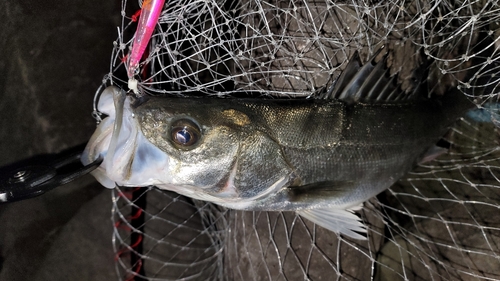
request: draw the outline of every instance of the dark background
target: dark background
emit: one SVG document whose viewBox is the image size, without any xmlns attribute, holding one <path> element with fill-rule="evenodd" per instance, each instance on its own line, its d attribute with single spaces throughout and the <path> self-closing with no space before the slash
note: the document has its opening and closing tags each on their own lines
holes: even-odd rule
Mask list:
<svg viewBox="0 0 500 281">
<path fill-rule="evenodd" d="M 59 152 L 64 149 L 86 142 L 95 128 L 95 120 L 91 117 L 93 96 L 104 75 L 108 72 L 113 40 L 117 37 L 116 27 L 119 23 L 121 1 L 108 1 L 2 0 L 0 6 L 0 166 L 4 166 L 32 156 Z M 116 280 L 112 245 L 111 198 L 110 192 L 95 182 L 92 177 L 88 176 L 36 198 L 9 204 L 0 205 L 0 280 Z"/>
</svg>

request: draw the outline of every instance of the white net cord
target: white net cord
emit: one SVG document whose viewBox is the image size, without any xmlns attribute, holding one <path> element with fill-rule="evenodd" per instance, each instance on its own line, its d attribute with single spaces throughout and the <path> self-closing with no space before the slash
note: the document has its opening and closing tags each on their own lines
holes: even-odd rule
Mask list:
<svg viewBox="0 0 500 281">
<path fill-rule="evenodd" d="M 449 153 L 418 167 L 390 189 L 367 202 L 360 214 L 368 229 L 368 241 L 361 242 L 336 235 L 292 213 L 282 212 L 244 212 L 225 209 L 212 204 L 193 200 L 154 188 L 128 189 L 116 188 L 113 199 L 114 241 L 118 272 L 123 280 L 500 280 L 500 151 L 498 125 L 500 121 L 498 101 L 500 74 L 500 2 L 492 0 L 462 1 L 356 1 L 248 0 L 234 1 L 212 0 L 167 0 L 137 75 L 139 91 L 148 95 L 212 96 L 294 98 L 312 98 L 332 86 L 356 50 L 364 64 L 383 45 L 388 55 L 387 65 L 404 90 L 411 91 L 415 83 L 414 72 L 426 61 L 430 61 L 427 82 L 434 94 L 440 95 L 454 91 L 467 96 L 478 108 L 460 120 L 444 138 L 451 146 Z M 122 0 L 122 21 L 111 57 L 110 71 L 102 83 L 127 87 L 126 63 L 136 26 L 136 12 L 141 8 L 136 2 Z"/>
</svg>

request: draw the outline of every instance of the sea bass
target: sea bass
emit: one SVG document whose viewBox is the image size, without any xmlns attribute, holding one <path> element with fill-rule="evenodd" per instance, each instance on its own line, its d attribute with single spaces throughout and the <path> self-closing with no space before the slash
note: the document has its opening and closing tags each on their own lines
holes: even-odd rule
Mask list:
<svg viewBox="0 0 500 281">
<path fill-rule="evenodd" d="M 407 173 L 418 163 L 433 158 L 440 150 L 434 146 L 458 117 L 462 116 L 471 105 L 463 95 L 450 93 L 444 96 L 429 98 L 425 82 L 421 82 L 411 92 L 401 90 L 394 77 L 389 75 L 385 57 L 375 64 L 374 57 L 363 66 L 356 55 L 351 60 L 333 88 L 321 97 L 314 99 L 197 98 L 149 97 L 136 98 L 115 87 L 108 87 L 100 97 L 98 109 L 108 115 L 98 127 L 88 144 L 82 160 L 85 165 L 100 156 L 104 157 L 103 164 L 92 173 L 105 187 L 124 186 L 155 186 L 193 198 L 212 202 L 230 208 L 245 210 L 294 211 L 321 226 L 363 240 L 364 227 L 352 210 L 357 208 L 365 201 L 386 189 Z M 425 71 L 421 71 L 419 80 L 425 81 Z"/>
</svg>

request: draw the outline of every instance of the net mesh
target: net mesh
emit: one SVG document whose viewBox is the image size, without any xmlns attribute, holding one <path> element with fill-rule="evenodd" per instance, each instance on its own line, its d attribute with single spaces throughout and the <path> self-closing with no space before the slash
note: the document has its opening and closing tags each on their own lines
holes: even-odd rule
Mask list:
<svg viewBox="0 0 500 281">
<path fill-rule="evenodd" d="M 403 89 L 412 89 L 413 73 L 425 59 L 430 61 L 428 81 L 433 93 L 440 94 L 456 90 L 470 98 L 479 108 L 460 120 L 444 138 L 451 144 L 449 153 L 420 166 L 384 193 L 366 202 L 360 214 L 368 229 L 368 241 L 362 242 L 336 235 L 292 213 L 284 212 L 244 212 L 225 209 L 212 204 L 193 200 L 152 187 L 135 189 L 116 188 L 113 199 L 114 241 L 119 276 L 127 280 L 296 280 L 500 280 L 500 168 L 498 100 L 500 72 L 500 2 L 491 0 L 459 1 L 267 1 L 252 0 L 232 1 L 202 0 L 196 1 L 167 1 L 139 72 L 139 90 L 154 95 L 247 95 L 306 98 L 327 90 L 346 66 L 348 60 L 357 50 L 363 63 L 383 46 L 388 54 L 387 65 Z M 122 21 L 113 49 L 109 73 L 102 84 L 114 83 L 126 89 L 126 62 L 136 25 L 136 14 L 140 4 L 122 0 Z"/>
</svg>

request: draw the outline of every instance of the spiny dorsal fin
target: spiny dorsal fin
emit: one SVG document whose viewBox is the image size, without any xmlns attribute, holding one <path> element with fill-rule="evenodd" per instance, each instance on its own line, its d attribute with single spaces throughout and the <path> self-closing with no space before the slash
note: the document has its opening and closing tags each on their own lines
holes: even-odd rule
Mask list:
<svg viewBox="0 0 500 281">
<path fill-rule="evenodd" d="M 358 52 L 356 51 L 353 56 L 349 61 L 345 69 L 344 69 L 339 77 L 332 86 L 327 92 L 325 96 L 319 98 L 327 99 L 331 99 L 335 98 L 335 95 L 341 92 L 341 90 L 345 88 L 356 74 L 362 66 L 359 56 Z"/>
<path fill-rule="evenodd" d="M 387 65 L 387 53 L 376 63 L 375 59 L 385 47 L 381 47 L 366 64 L 362 65 L 357 51 L 353 56 L 346 67 L 332 87 L 326 92 L 328 93 L 318 98 L 327 99 L 338 99 L 350 104 L 359 102 L 366 103 L 391 103 L 408 100 L 415 97 L 417 86 L 412 93 L 405 93 L 397 83 L 397 75 L 390 76 L 390 71 Z"/>
</svg>

